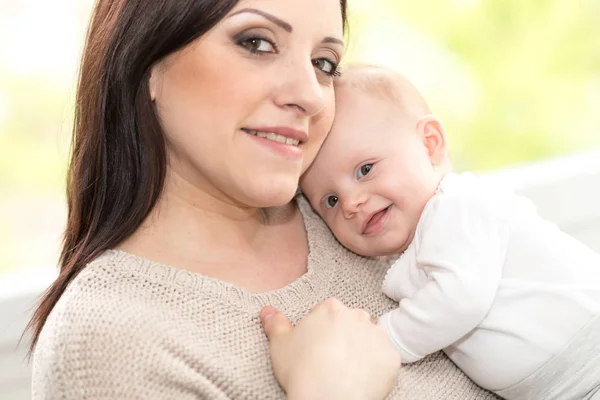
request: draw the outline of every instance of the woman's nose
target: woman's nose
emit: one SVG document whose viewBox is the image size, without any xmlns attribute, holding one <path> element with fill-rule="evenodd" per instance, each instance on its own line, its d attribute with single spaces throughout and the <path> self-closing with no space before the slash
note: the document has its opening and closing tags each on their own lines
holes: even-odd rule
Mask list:
<svg viewBox="0 0 600 400">
<path fill-rule="evenodd" d="M 326 97 L 324 92 L 325 88 L 319 80 L 315 69 L 309 59 L 309 62 L 295 63 L 290 61 L 290 64 L 283 73 L 283 83 L 280 87 L 276 96 L 276 103 L 281 107 L 290 108 L 295 110 L 303 116 L 311 117 L 319 113 L 326 106 Z"/>
</svg>

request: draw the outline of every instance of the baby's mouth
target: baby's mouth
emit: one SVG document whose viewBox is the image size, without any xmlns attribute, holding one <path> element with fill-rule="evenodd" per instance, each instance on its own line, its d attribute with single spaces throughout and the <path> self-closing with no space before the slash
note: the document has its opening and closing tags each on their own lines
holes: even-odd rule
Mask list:
<svg viewBox="0 0 600 400">
<path fill-rule="evenodd" d="M 383 220 L 387 215 L 391 209 L 391 205 L 374 213 L 366 219 L 362 229 L 362 234 L 367 234 L 372 233 L 376 230 L 378 224 L 383 221 Z"/>
</svg>

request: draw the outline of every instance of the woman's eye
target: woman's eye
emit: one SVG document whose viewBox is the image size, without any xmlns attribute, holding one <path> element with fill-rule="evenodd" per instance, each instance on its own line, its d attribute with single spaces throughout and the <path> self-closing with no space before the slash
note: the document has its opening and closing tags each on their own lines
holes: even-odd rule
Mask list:
<svg viewBox="0 0 600 400">
<path fill-rule="evenodd" d="M 338 65 L 335 63 L 329 60 L 324 58 L 319 58 L 321 59 L 317 59 L 313 60 L 313 66 L 328 75 L 333 76 L 339 76 Z"/>
<path fill-rule="evenodd" d="M 252 53 L 273 53 L 276 51 L 273 43 L 266 39 L 258 37 L 251 37 L 240 40 L 239 44 L 247 50 Z"/>
<path fill-rule="evenodd" d="M 325 202 L 326 209 L 327 208 L 333 208 L 339 200 L 337 196 L 333 195 L 329 196 L 328 196 Z"/>
<path fill-rule="evenodd" d="M 361 166 L 357 172 L 357 178 L 360 179 L 367 175 L 371 170 L 373 165 L 374 164 L 364 164 L 366 165 Z"/>
</svg>

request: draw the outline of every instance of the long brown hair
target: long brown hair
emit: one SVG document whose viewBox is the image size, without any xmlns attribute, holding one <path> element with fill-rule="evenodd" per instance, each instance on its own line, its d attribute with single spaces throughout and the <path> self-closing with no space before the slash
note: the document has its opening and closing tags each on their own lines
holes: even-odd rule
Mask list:
<svg viewBox="0 0 600 400">
<path fill-rule="evenodd" d="M 27 328 L 32 334 L 30 353 L 34 349 L 48 316 L 67 287 L 86 265 L 107 249 L 113 248 L 136 231 L 155 205 L 162 191 L 166 167 L 166 152 L 163 134 L 150 97 L 148 82 L 151 67 L 162 58 L 182 48 L 209 30 L 237 4 L 238 0 L 98 0 L 92 15 L 82 59 L 75 106 L 75 120 L 67 182 L 68 217 L 61 255 L 59 276 L 43 295 Z M 346 26 L 346 0 L 340 0 L 343 21 Z"/>
</svg>

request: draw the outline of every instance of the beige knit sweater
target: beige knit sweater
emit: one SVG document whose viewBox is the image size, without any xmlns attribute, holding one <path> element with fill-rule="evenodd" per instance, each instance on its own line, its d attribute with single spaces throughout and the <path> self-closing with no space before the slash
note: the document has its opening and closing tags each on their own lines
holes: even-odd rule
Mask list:
<svg viewBox="0 0 600 400">
<path fill-rule="evenodd" d="M 68 288 L 47 320 L 34 354 L 33 369 L 33 399 L 282 399 L 284 393 L 272 375 L 267 342 L 258 318 L 259 310 L 266 305 L 275 305 L 294 321 L 299 321 L 316 303 L 333 296 L 351 307 L 364 308 L 376 317 L 394 307 L 394 303 L 382 294 L 380 288 L 387 267 L 384 263 L 359 257 L 343 249 L 303 199 L 298 199 L 307 231 L 310 250 L 307 274 L 285 287 L 271 292 L 256 294 L 245 291 L 225 282 L 153 262 L 119 251 L 108 251 L 88 266 Z M 391 399 L 492 399 L 496 397 L 477 387 L 440 352 L 415 364 L 404 366 Z"/>
</svg>

